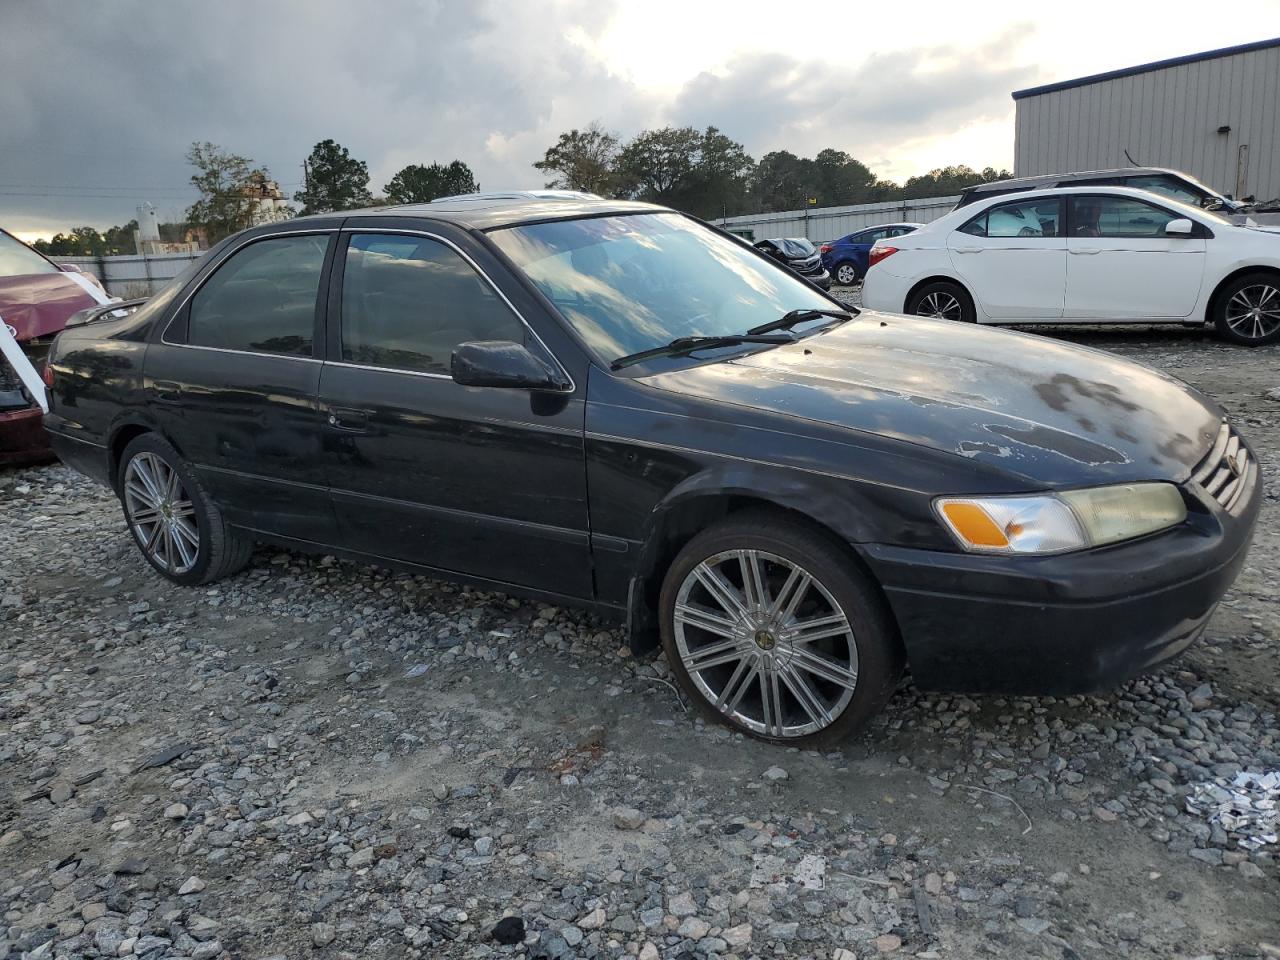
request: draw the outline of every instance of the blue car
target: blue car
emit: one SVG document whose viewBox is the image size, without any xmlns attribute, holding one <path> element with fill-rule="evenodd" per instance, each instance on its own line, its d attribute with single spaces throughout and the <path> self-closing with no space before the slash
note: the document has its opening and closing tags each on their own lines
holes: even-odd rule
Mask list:
<svg viewBox="0 0 1280 960">
<path fill-rule="evenodd" d="M 819 247 L 823 265 L 831 275 L 836 285 L 850 286 L 862 281 L 868 267 L 868 252 L 876 241 L 909 233 L 924 225 L 919 223 L 895 223 L 867 227 L 836 240 L 823 244 Z"/>
</svg>

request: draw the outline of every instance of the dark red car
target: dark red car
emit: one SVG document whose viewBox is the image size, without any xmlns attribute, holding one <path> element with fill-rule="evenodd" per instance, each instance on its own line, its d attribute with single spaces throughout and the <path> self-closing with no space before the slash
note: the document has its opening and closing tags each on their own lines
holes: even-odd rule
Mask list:
<svg viewBox="0 0 1280 960">
<path fill-rule="evenodd" d="M 96 297 L 77 279 L 87 277 L 72 267 L 60 266 L 5 231 L 0 230 L 0 323 L 6 325 L 38 372 L 42 371 L 50 345 L 72 315 L 105 299 L 105 293 Z M 0 466 L 49 460 L 53 456 L 42 423 L 42 411 L 9 363 L 0 354 Z M 93 285 L 100 288 L 96 279 L 89 277 Z"/>
</svg>

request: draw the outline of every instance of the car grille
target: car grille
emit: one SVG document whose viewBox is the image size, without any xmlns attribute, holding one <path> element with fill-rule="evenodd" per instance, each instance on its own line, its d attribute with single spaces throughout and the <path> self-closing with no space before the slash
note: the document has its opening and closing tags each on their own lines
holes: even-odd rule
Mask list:
<svg viewBox="0 0 1280 960">
<path fill-rule="evenodd" d="M 1191 480 L 1199 486 L 1229 512 L 1236 507 L 1251 475 L 1257 468 L 1241 439 L 1229 423 L 1224 422 L 1213 447 L 1192 473 Z"/>
<path fill-rule="evenodd" d="M 821 273 L 823 269 L 820 257 L 817 256 L 803 261 L 792 261 L 792 267 L 799 273 L 806 276 L 817 275 Z"/>
</svg>

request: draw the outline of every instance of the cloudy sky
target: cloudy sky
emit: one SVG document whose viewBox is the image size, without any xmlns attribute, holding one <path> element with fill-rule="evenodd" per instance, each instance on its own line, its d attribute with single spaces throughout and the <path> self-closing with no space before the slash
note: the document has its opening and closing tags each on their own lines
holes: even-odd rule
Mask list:
<svg viewBox="0 0 1280 960">
<path fill-rule="evenodd" d="M 1044 14 L 1027 2 L 968 4 L 930 2 L 865 4 L 724 0 L 261 0 L 111 0 L 63 0 L 58 4 L 5 0 L 0 13 L 0 225 L 30 239 L 85 223 L 103 227 L 132 219 L 137 203 L 151 201 L 165 220 L 178 219 L 192 198 L 184 155 L 193 140 L 209 140 L 266 165 L 289 194 L 300 187 L 302 160 L 317 141 L 333 137 L 369 164 L 375 193 L 403 164 L 461 159 L 471 165 L 484 189 L 540 187 L 540 175 L 530 166 L 562 131 L 598 120 L 625 138 L 648 126 L 715 124 L 755 155 L 782 148 L 807 156 L 828 145 L 846 150 L 886 178 L 901 179 L 945 164 L 1011 166 L 1013 146 L 1013 89 L 1272 36 L 1280 22 L 1280 0 L 1237 0 L 1191 20 L 1168 7 L 1083 0 Z"/>
</svg>

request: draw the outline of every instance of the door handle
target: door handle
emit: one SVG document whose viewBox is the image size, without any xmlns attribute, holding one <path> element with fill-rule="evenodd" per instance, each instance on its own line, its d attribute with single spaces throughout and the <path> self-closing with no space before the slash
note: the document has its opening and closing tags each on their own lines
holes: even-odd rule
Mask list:
<svg viewBox="0 0 1280 960">
<path fill-rule="evenodd" d="M 1085 248 L 1081 249 L 1075 248 L 1069 248 L 1068 252 L 1073 255 L 1086 256 L 1090 256 L 1100 254 L 1101 250 L 1097 248 Z"/>
<path fill-rule="evenodd" d="M 983 248 L 976 246 L 965 246 L 963 247 L 957 247 L 953 248 L 956 253 L 967 254 L 974 254 L 982 252 Z"/>
<path fill-rule="evenodd" d="M 345 432 L 364 432 L 368 430 L 369 424 L 369 411 L 347 408 L 331 408 L 327 417 L 328 424 L 331 428 Z"/>
<path fill-rule="evenodd" d="M 176 403 L 180 401 L 182 392 L 181 385 L 175 382 L 167 381 L 153 381 L 151 390 L 153 399 L 161 403 Z"/>
</svg>

